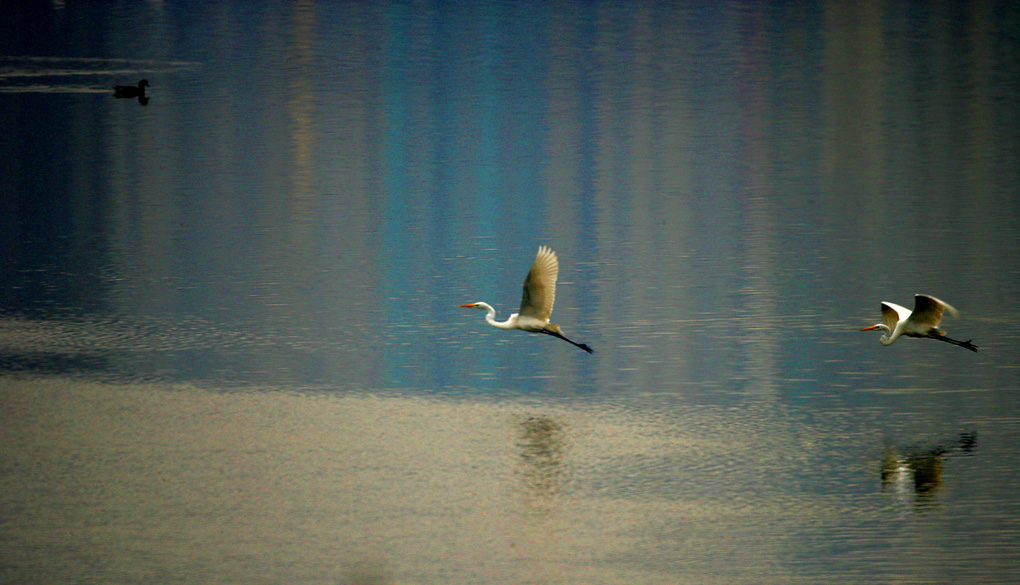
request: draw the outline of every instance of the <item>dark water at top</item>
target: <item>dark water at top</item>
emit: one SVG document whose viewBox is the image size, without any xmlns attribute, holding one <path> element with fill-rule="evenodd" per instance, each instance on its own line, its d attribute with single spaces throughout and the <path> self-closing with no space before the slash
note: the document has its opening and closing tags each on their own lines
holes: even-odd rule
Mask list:
<svg viewBox="0 0 1020 585">
<path fill-rule="evenodd" d="M 1018 582 L 1020 545 L 1020 192 L 1020 10 L 1011 3 L 725 3 L 505 2 L 331 3 L 168 2 L 14 7 L 0 21 L 0 242 L 0 441 L 0 582 L 588 583 Z M 592 356 L 550 337 L 496 330 L 457 303 L 489 301 L 503 318 L 517 309 L 522 281 L 539 244 L 555 249 L 561 261 L 554 322 L 597 351 Z M 927 340 L 901 339 L 888 348 L 858 329 L 878 322 L 881 300 L 911 306 L 914 293 L 934 294 L 961 310 L 942 324 L 953 338 L 975 340 L 979 353 Z M 112 85 L 150 81 L 145 100 L 113 98 Z"/>
</svg>

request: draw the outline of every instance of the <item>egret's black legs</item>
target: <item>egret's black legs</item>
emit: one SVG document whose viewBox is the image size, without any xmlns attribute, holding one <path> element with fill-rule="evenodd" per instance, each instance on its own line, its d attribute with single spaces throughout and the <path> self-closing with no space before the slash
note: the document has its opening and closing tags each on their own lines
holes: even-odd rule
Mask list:
<svg viewBox="0 0 1020 585">
<path fill-rule="evenodd" d="M 594 353 L 594 350 L 587 345 L 582 343 L 577 343 L 558 333 L 543 329 L 539 332 L 556 337 L 574 345 L 580 348 L 589 353 Z"/>
<path fill-rule="evenodd" d="M 978 347 L 971 343 L 971 340 L 963 341 L 956 340 L 948 337 L 947 336 L 931 335 L 931 338 L 946 342 L 955 345 L 968 349 L 974 352 L 978 352 Z"/>
</svg>

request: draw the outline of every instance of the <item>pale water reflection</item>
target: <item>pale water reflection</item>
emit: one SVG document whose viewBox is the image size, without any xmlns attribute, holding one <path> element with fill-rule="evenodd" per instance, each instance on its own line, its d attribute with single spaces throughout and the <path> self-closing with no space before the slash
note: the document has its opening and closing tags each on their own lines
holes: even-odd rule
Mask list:
<svg viewBox="0 0 1020 585">
<path fill-rule="evenodd" d="M 27 3 L 0 18 L 0 247 L 0 582 L 615 583 L 1019 582 L 1020 578 L 1020 374 L 1020 161 L 1019 4 L 667 2 L 223 2 Z M 522 277 L 541 244 L 561 257 L 555 320 L 598 352 L 591 356 L 552 338 L 494 330 L 455 305 L 485 298 L 504 315 L 516 310 Z M 962 311 L 944 324 L 952 337 L 975 340 L 979 353 L 909 338 L 887 348 L 859 328 L 875 323 L 882 300 L 903 302 L 917 292 L 936 295 Z M 113 98 L 111 87 L 149 79 L 148 106 Z"/>
<path fill-rule="evenodd" d="M 911 453 L 895 464 L 878 423 L 883 414 L 833 410 L 820 419 L 809 409 L 750 404 L 740 409 L 701 407 L 672 399 L 591 404 L 573 401 L 428 399 L 411 395 L 263 388 L 231 393 L 187 385 L 102 384 L 67 377 L 7 382 L 0 396 L 5 417 L 2 464 L 6 523 L 17 528 L 18 542 L 6 541 L 7 562 L 36 583 L 100 576 L 100 580 L 225 583 L 256 578 L 268 582 L 342 582 L 351 575 L 391 582 L 789 583 L 940 580 L 947 572 L 976 579 L 1016 568 L 988 565 L 996 546 L 952 529 L 987 522 L 987 508 L 1018 510 L 1001 489 L 972 490 L 977 469 L 1007 454 L 963 437 L 959 446 Z M 901 504 L 900 473 L 911 467 L 916 496 L 929 510 L 921 516 Z M 994 520 L 1018 529 L 1016 515 Z"/>
</svg>

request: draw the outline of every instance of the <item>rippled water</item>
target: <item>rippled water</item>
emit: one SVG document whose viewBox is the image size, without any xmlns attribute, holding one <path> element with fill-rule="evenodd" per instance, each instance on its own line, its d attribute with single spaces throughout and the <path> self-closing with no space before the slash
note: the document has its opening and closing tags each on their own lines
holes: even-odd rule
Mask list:
<svg viewBox="0 0 1020 585">
<path fill-rule="evenodd" d="M 1017 9 L 1010 2 L 946 6 L 723 3 L 314 3 L 27 6 L 0 23 L 0 183 L 3 187 L 0 317 L 0 582 L 619 583 L 1017 582 L 1020 541 L 1018 348 L 1020 239 Z M 594 355 L 549 337 L 496 330 L 458 304 L 485 300 L 504 317 L 517 309 L 522 280 L 539 245 L 550 245 L 561 257 L 555 321 Z M 906 338 L 887 348 L 859 328 L 878 322 L 880 300 L 907 305 L 915 292 L 943 297 L 962 311 L 942 324 L 954 338 L 975 340 L 980 352 Z M 113 98 L 112 85 L 150 81 L 146 102 Z"/>
</svg>

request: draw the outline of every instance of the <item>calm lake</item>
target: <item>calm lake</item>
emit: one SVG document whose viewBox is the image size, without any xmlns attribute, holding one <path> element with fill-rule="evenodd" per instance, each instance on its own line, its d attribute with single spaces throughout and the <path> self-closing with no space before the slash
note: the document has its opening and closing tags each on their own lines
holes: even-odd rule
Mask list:
<svg viewBox="0 0 1020 585">
<path fill-rule="evenodd" d="M 1018 583 L 1020 570 L 1020 4 L 1012 2 L 271 2 L 28 3 L 6 8 L 0 24 L 0 464 L 0 583 L 613 584 Z M 542 244 L 560 255 L 555 322 L 593 355 L 551 337 L 496 329 L 460 304 L 488 301 L 503 319 L 519 309 L 522 281 Z M 912 307 L 914 293 L 934 294 L 960 310 L 941 323 L 951 337 L 976 343 L 978 353 L 922 338 L 879 344 L 880 301 Z M 114 98 L 113 85 L 134 85 L 149 80 L 143 97 Z"/>
</svg>

